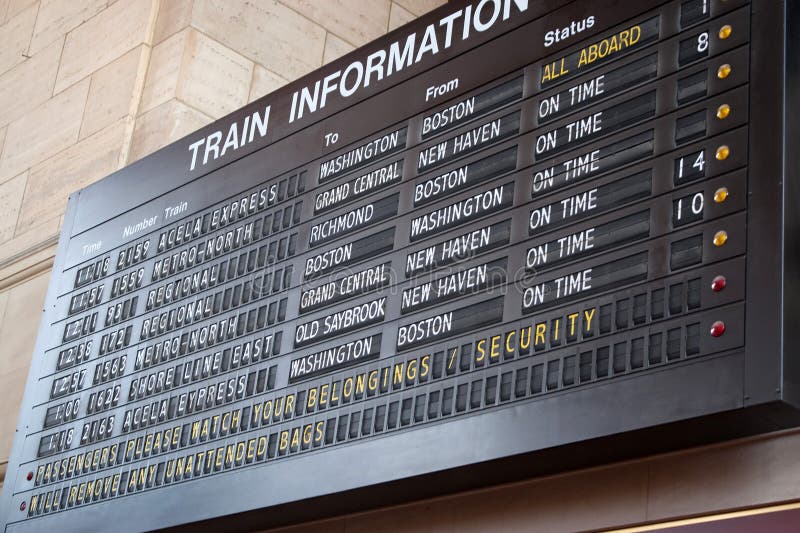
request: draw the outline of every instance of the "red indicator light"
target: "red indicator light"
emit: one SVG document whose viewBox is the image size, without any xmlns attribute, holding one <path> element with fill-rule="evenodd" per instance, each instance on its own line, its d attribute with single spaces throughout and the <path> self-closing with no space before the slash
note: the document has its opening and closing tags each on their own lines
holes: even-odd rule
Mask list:
<svg viewBox="0 0 800 533">
<path fill-rule="evenodd" d="M 713 337 L 719 337 L 724 334 L 725 330 L 725 324 L 721 321 L 715 321 L 712 325 L 710 332 Z"/>
<path fill-rule="evenodd" d="M 25 501 L 21 502 L 21 503 L 19 507 L 20 511 L 25 511 L 26 507 L 26 503 Z"/>
<path fill-rule="evenodd" d="M 718 292 L 723 290 L 726 286 L 726 278 L 721 275 L 715 277 L 712 281 L 711 287 L 714 292 Z"/>
<path fill-rule="evenodd" d="M 31 471 L 27 473 L 26 479 L 29 481 L 31 481 L 33 479 L 33 475 L 34 475 L 32 471 Z"/>
</svg>

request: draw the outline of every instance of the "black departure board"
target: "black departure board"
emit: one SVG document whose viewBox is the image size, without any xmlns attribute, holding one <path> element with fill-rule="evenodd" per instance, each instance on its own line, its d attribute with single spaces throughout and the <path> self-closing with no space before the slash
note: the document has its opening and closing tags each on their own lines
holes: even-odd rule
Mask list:
<svg viewBox="0 0 800 533">
<path fill-rule="evenodd" d="M 70 196 L 3 493 L 5 531 L 145 530 L 189 525 L 228 530 L 285 524 L 796 425 L 800 375 L 795 355 L 797 260 L 796 128 L 797 16 L 780 0 L 473 0 L 449 4 Z"/>
</svg>

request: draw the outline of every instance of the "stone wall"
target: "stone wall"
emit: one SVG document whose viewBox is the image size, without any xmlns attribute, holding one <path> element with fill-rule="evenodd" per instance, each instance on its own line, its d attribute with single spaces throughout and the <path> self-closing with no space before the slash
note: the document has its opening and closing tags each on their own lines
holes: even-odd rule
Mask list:
<svg viewBox="0 0 800 533">
<path fill-rule="evenodd" d="M 366 43 L 440 5 L 443 0 L 0 0 L 0 484 L 6 467 L 67 198 L 69 193 L 85 186 Z"/>
</svg>

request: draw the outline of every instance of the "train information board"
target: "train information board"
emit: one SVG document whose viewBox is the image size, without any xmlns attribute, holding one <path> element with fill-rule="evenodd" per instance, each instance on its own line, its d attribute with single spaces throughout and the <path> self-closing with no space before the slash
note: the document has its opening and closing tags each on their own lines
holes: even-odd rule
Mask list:
<svg viewBox="0 0 800 533">
<path fill-rule="evenodd" d="M 473 0 L 453 2 L 77 193 L 70 198 L 4 489 L 2 507 L 6 531 L 165 528 L 203 522 L 213 529 L 282 524 L 796 424 L 798 365 L 787 358 L 794 304 L 786 288 L 794 269 L 795 209 L 784 209 L 794 158 L 784 149 L 795 130 L 785 126 L 793 61 L 783 1 L 739 0 Z"/>
</svg>

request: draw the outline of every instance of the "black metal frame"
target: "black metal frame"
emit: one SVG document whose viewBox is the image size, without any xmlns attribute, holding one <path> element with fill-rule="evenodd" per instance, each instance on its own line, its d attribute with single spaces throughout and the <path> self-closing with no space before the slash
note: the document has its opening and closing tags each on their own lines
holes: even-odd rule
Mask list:
<svg viewBox="0 0 800 533">
<path fill-rule="evenodd" d="M 277 121 L 265 143 L 255 144 L 194 173 L 187 171 L 187 144 L 218 128 L 214 124 L 71 196 L 53 271 L 70 273 L 51 279 L 0 506 L 7 531 L 45 530 L 74 531 L 101 528 L 136 530 L 187 526 L 207 530 L 246 530 L 293 523 L 382 506 L 769 431 L 800 424 L 800 363 L 795 355 L 800 329 L 800 300 L 796 296 L 800 265 L 800 214 L 794 206 L 800 198 L 798 183 L 800 127 L 791 119 L 800 113 L 800 99 L 792 89 L 800 82 L 800 8 L 793 2 L 752 0 L 751 11 L 749 133 L 745 347 L 565 390 L 462 417 L 449 419 L 199 480 L 88 505 L 77 511 L 47 515 L 26 522 L 18 508 L 33 489 L 21 464 L 39 438 L 25 439 L 34 405 L 42 400 L 38 377 L 45 374 L 44 351 L 60 343 L 60 329 L 49 327 L 58 308 L 57 298 L 72 287 L 77 247 L 106 235 L 113 241 L 122 223 L 104 224 L 121 213 L 125 224 L 141 219 L 142 204 L 192 181 L 203 209 L 220 197 L 259 184 L 266 162 L 276 167 L 275 175 L 290 171 L 294 163 L 334 153 L 321 145 L 322 133 L 340 128 L 344 146 L 370 135 L 375 137 L 375 115 L 386 117 L 380 124 L 404 124 L 412 104 L 401 99 L 404 91 L 422 91 L 425 65 L 414 66 L 396 75 L 397 81 L 385 94 L 398 96 L 396 109 L 378 109 L 371 103 L 353 104 L 378 93 L 378 87 L 363 91 L 352 102 L 333 101 L 315 123 L 286 126 Z M 486 46 L 469 57 L 482 68 L 464 69 L 466 48 L 502 36 L 512 51 L 524 43 L 511 29 L 567 4 L 573 9 L 536 24 L 556 25 L 600 10 L 611 19 L 604 28 L 624 23 L 631 15 L 624 9 L 633 3 L 638 14 L 666 3 L 662 0 L 618 1 L 547 0 L 533 4 L 523 20 L 513 20 L 443 54 L 465 81 L 460 93 L 504 76 L 510 69 Z M 366 54 L 405 33 L 405 27 L 219 121 L 239 120 L 270 101 L 274 111 L 287 108 L 292 91 L 347 63 L 357 54 Z M 456 8 L 450 3 L 408 27 L 420 28 Z M 393 335 L 385 335 L 382 353 L 394 351 Z M 510 215 L 506 211 L 488 218 L 496 222 Z M 480 299 L 461 298 L 455 308 Z M 372 228 L 356 233 L 359 237 L 378 231 Z M 284 346 L 290 348 L 291 335 L 284 334 Z M 443 205 L 465 195 L 461 194 L 436 204 Z M 405 167 L 415 164 L 409 152 Z M 418 140 L 419 131 L 409 131 L 409 136 Z"/>
</svg>

